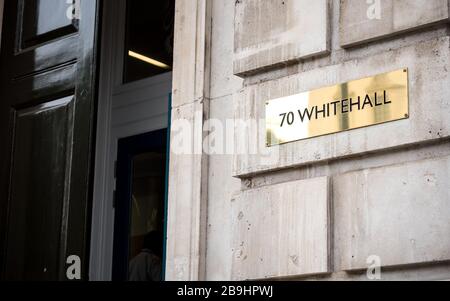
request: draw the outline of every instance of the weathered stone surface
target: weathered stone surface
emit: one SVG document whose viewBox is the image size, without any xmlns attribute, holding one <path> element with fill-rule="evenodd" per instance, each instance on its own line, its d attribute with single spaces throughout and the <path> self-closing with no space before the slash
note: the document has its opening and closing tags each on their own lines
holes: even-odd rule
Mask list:
<svg viewBox="0 0 450 301">
<path fill-rule="evenodd" d="M 342 175 L 346 181 L 344 189 L 355 186 L 354 179 L 366 173 L 372 184 L 370 192 L 378 198 L 384 189 L 389 189 L 388 201 L 377 205 L 375 214 L 389 205 L 387 215 L 386 241 L 391 243 L 393 234 L 399 233 L 399 242 L 386 262 L 381 258 L 383 265 L 397 265 L 400 252 L 404 251 L 406 266 L 383 269 L 382 280 L 431 280 L 448 279 L 450 275 L 450 262 L 429 263 L 444 245 L 440 244 L 429 255 L 424 255 L 424 248 L 433 249 L 425 240 L 429 232 L 416 229 L 409 218 L 420 218 L 417 223 L 433 231 L 433 240 L 446 222 L 432 223 L 423 216 L 428 213 L 437 218 L 443 218 L 437 207 L 423 209 L 413 195 L 431 197 L 426 203 L 434 205 L 442 201 L 442 188 L 431 189 L 421 182 L 423 169 L 414 166 L 429 166 L 431 170 L 437 169 L 438 179 L 442 178 L 442 161 L 438 168 L 433 162 L 448 156 L 450 97 L 448 68 L 450 60 L 448 33 L 444 27 L 431 28 L 409 35 L 402 35 L 402 39 L 387 39 L 397 32 L 369 38 L 380 41 L 367 47 L 356 47 L 348 51 L 340 47 L 339 30 L 339 1 L 329 1 L 333 55 L 304 60 L 297 57 L 291 60 L 281 46 L 266 54 L 262 54 L 274 35 L 253 26 L 250 39 L 244 48 L 234 47 L 231 40 L 241 34 L 233 29 L 235 1 L 221 0 L 193 0 L 192 3 L 213 2 L 212 17 L 196 17 L 202 6 L 195 7 L 186 0 L 179 3 L 186 16 L 178 10 L 178 43 L 183 49 L 178 50 L 175 76 L 174 107 L 175 118 L 189 118 L 198 109 L 185 104 L 200 103 L 202 96 L 211 99 L 209 117 L 223 120 L 234 115 L 239 119 L 255 118 L 264 120 L 264 100 L 286 96 L 338 83 L 409 67 L 411 119 L 308 140 L 270 149 L 269 156 L 243 155 L 234 159 L 235 164 L 232 171 L 230 157 L 225 155 L 210 155 L 206 174 L 202 169 L 201 156 L 174 156 L 172 164 L 171 195 L 169 205 L 168 280 L 238 280 L 250 278 L 281 277 L 292 274 L 300 276 L 291 279 L 309 279 L 332 280 L 368 280 L 365 271 L 350 273 L 341 270 L 354 270 L 360 264 L 365 268 L 364 248 L 359 248 L 361 261 L 354 263 L 348 260 L 350 267 L 345 267 L 341 259 L 357 247 L 366 243 L 361 237 L 355 241 L 344 231 L 356 220 L 342 221 L 347 217 L 342 206 L 335 209 L 331 231 L 335 236 L 332 254 L 321 255 L 324 261 L 333 256 L 333 268 L 290 269 L 296 254 L 283 253 L 293 244 L 303 243 L 301 238 L 286 239 L 272 234 L 294 223 L 294 219 L 270 228 L 266 224 L 268 219 L 277 220 L 278 215 L 288 216 L 288 208 L 300 206 L 304 197 L 310 199 L 318 195 L 295 193 L 299 201 L 277 202 L 269 200 L 284 197 L 291 191 L 309 190 L 315 178 L 324 176 L 337 179 Z M 238 247 L 251 254 L 269 254 L 272 260 L 280 260 L 280 266 L 276 263 L 262 264 L 249 262 L 240 255 Z M 254 137 L 263 148 L 265 139 L 264 130 L 237 132 L 237 139 L 252 141 Z M 233 63 L 242 49 L 256 52 L 251 60 L 242 59 L 242 70 L 237 72 Z M 253 75 L 245 80 L 246 87 L 234 98 L 235 108 L 230 108 L 231 97 L 242 85 L 242 80 L 231 76 L 234 72 Z M 385 183 L 379 178 L 391 174 L 395 177 L 412 179 L 404 189 L 394 178 Z M 275 20 L 279 14 L 271 14 L 263 23 L 275 22 L 273 28 L 282 32 L 285 25 Z M 416 241 L 417 248 L 403 236 L 407 226 L 411 227 L 411 235 Z M 242 186 L 251 190 L 236 193 L 242 181 L 231 178 L 231 174 L 243 177 Z M 302 61 L 287 68 L 268 69 L 272 66 L 298 61 Z M 202 30 L 200 24 L 212 21 L 212 33 Z M 243 215 L 244 224 L 235 222 L 245 209 L 252 213 Z M 204 226 L 207 232 L 205 245 L 199 240 Z M 340 193 L 335 199 L 341 202 L 352 202 Z M 391 17 L 407 24 L 409 17 Z M 201 207 L 207 215 L 207 222 L 203 224 Z M 199 201 L 207 197 L 207 207 L 202 207 Z M 243 237 L 251 248 L 242 249 Z M 369 215 L 367 220 L 378 227 L 373 218 Z M 199 35 L 211 36 L 211 40 L 198 38 Z M 315 202 L 314 213 L 322 211 Z M 265 5 L 270 5 L 272 0 L 260 0 Z M 329 188 L 316 188 L 320 194 Z M 421 27 L 434 23 L 428 19 Z M 251 225 L 249 232 L 245 223 L 248 219 Z M 258 50 L 257 37 L 263 42 Z M 206 278 L 200 277 L 204 266 Z M 408 263 L 412 261 L 420 261 L 418 265 Z M 276 160 L 269 160 L 277 152 Z M 413 212 L 408 208 L 409 204 L 415 208 Z M 358 212 L 353 218 L 362 218 Z M 372 35 L 370 27 L 366 35 Z M 312 256 L 307 252 L 299 255 Z M 315 219 L 313 225 L 319 224 Z"/>
<path fill-rule="evenodd" d="M 234 73 L 241 75 L 279 64 L 286 64 L 304 58 L 326 53 L 329 49 L 328 0 L 246 0 L 244 1 L 236 1 L 235 18 L 235 50 Z"/>
<path fill-rule="evenodd" d="M 373 1 L 349 0 L 340 0 L 340 40 L 341 46 L 346 47 L 373 40 L 385 38 L 395 34 L 420 28 L 425 26 L 429 26 L 441 22 L 445 22 L 449 20 L 449 5 L 448 0 L 377 0 Z"/>
<path fill-rule="evenodd" d="M 307 180 L 285 183 L 243 192 L 232 203 L 233 247 L 233 257 L 232 276 L 233 280 L 260 279 L 301 275 L 320 274 L 329 272 L 329 200 L 328 177 L 324 177 Z"/>
<path fill-rule="evenodd" d="M 222 97 L 233 93 L 237 91 L 242 87 L 243 79 L 234 75 L 233 68 L 234 46 L 234 18 L 233 18 L 235 3 L 234 1 L 214 0 L 210 0 L 212 3 L 213 19 L 212 17 L 211 52 L 211 75 L 210 98 Z"/>
<path fill-rule="evenodd" d="M 208 90 L 209 82 L 208 71 L 206 50 L 210 27 L 208 25 L 209 20 L 207 17 L 209 6 L 208 0 L 194 0 L 192 1 L 176 1 L 174 45 L 173 80 L 173 87 L 172 106 L 177 107 L 194 102 L 204 97 L 208 97 L 204 92 Z"/>
<path fill-rule="evenodd" d="M 450 74 L 448 70 L 450 64 L 449 37 L 442 37 L 367 57 L 315 69 L 284 78 L 246 87 L 234 99 L 237 120 L 258 119 L 265 119 L 265 101 L 287 96 L 319 88 L 404 68 L 409 68 L 409 93 L 410 119 L 398 121 L 306 140 L 269 148 L 265 148 L 265 126 L 256 130 L 237 129 L 235 140 L 237 147 L 243 154 L 236 155 L 234 175 L 243 176 L 329 160 L 364 153 L 377 151 L 450 137 L 450 124 L 448 120 L 450 113 Z M 245 151 L 246 145 L 242 146 L 242 141 L 257 141 L 259 148 L 267 151 L 263 154 L 254 155 L 249 151 Z"/>
<path fill-rule="evenodd" d="M 174 55 L 171 143 L 171 151 L 169 171 L 169 185 L 167 221 L 166 280 L 188 280 L 193 281 L 205 279 L 205 238 L 206 204 L 205 183 L 207 178 L 206 159 L 202 151 L 202 133 L 201 128 L 205 114 L 209 106 L 208 100 L 209 82 L 209 56 L 211 9 L 209 0 L 194 0 L 192 1 L 176 1 Z M 182 135 L 182 139 L 191 151 L 186 154 L 181 154 L 173 149 L 180 141 L 176 131 L 185 131 Z"/>
<path fill-rule="evenodd" d="M 199 138 L 197 126 L 185 127 L 182 138 L 189 142 L 189 152 L 174 151 L 180 136 L 180 130 L 184 123 L 178 124 L 179 120 L 185 120 L 188 125 L 198 124 L 198 116 L 200 116 L 200 125 L 204 105 L 198 101 L 194 103 L 182 106 L 172 110 L 171 148 L 169 172 L 168 210 L 167 239 L 167 250 L 166 279 L 174 281 L 193 281 L 202 279 L 201 263 L 203 255 L 201 226 L 203 220 L 202 205 L 202 158 L 201 152 L 202 142 Z M 195 152 L 199 154 L 190 154 Z"/>
<path fill-rule="evenodd" d="M 443 261 L 450 260 L 450 157 L 444 157 L 439 159 L 419 161 L 410 163 L 352 172 L 334 177 L 333 182 L 333 190 L 335 215 L 335 247 L 337 251 L 336 262 L 339 270 L 351 270 L 364 269 L 368 268 L 367 259 L 371 255 L 379 256 L 382 266 L 393 266 Z"/>
<path fill-rule="evenodd" d="M 208 220 L 206 250 L 206 276 L 208 281 L 220 281 L 226 279 L 231 279 L 231 262 L 232 258 L 231 243 L 232 232 L 231 205 L 230 201 L 233 197 L 241 188 L 241 180 L 232 177 L 232 155 L 219 155 L 209 155 L 208 190 Z M 210 113 L 212 117 L 226 124 L 226 119 L 233 117 L 233 108 L 229 105 L 232 101 L 232 97 L 230 96 L 211 101 L 211 108 Z"/>
</svg>

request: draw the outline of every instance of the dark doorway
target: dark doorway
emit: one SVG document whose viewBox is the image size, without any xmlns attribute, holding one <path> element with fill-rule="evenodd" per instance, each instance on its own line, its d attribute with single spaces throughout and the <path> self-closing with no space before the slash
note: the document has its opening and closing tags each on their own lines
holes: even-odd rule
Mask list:
<svg viewBox="0 0 450 301">
<path fill-rule="evenodd" d="M 116 171 L 115 218 L 113 262 L 113 281 L 159 281 L 164 279 L 164 256 L 167 186 L 167 130 L 158 131 L 119 140 L 118 145 L 118 157 Z"/>
</svg>

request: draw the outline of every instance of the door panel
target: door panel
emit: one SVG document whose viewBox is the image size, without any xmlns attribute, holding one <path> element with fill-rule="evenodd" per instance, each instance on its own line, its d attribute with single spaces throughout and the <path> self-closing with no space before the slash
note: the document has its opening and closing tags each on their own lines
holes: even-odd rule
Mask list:
<svg viewBox="0 0 450 301">
<path fill-rule="evenodd" d="M 79 55 L 77 52 L 79 48 L 77 36 L 70 36 L 61 40 L 57 40 L 49 44 L 45 44 L 37 48 L 33 48 L 20 52 L 16 55 L 11 57 L 11 63 L 16 67 L 10 71 L 9 77 L 17 81 L 25 77 L 29 77 L 53 69 L 67 65 L 72 65 L 76 62 Z"/>
<path fill-rule="evenodd" d="M 29 109 L 19 110 L 15 114 L 13 153 L 9 223 L 8 232 L 8 243 L 6 247 L 6 279 L 31 279 L 49 280 L 58 278 L 59 259 L 63 247 L 61 237 L 61 228 L 67 224 L 67 196 L 65 192 L 66 179 L 69 175 L 70 142 L 71 138 L 70 128 L 72 127 L 73 97 L 69 97 L 37 106 Z M 32 249 L 38 255 L 34 258 L 27 253 Z"/>
<path fill-rule="evenodd" d="M 55 70 L 49 71 L 32 76 L 28 76 L 17 80 L 13 80 L 10 85 L 10 89 L 13 91 L 21 91 L 21 97 L 14 99 L 15 107 L 32 107 L 35 105 L 42 103 L 46 103 L 47 101 L 47 97 L 51 96 L 48 100 L 48 102 L 52 102 L 53 99 L 59 95 L 73 94 L 74 84 L 77 75 L 76 64 L 70 64 Z M 42 102 L 41 99 L 46 99 Z"/>
<path fill-rule="evenodd" d="M 82 279 L 86 279 L 88 259 L 86 255 L 88 236 L 91 154 L 95 101 L 95 75 L 96 65 L 95 54 L 98 1 L 85 0 L 70 2 L 58 0 L 13 0 L 5 2 L 5 14 L 0 61 L 0 248 L 1 278 L 8 280 L 66 280 L 66 258 L 72 255 L 80 256 Z M 75 15 L 68 15 L 74 8 L 79 8 Z"/>
</svg>

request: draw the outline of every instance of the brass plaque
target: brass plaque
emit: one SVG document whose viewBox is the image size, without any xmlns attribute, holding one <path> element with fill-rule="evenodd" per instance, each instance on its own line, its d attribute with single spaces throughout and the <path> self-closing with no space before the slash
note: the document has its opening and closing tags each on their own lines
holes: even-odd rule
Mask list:
<svg viewBox="0 0 450 301">
<path fill-rule="evenodd" d="M 266 128 L 267 146 L 272 146 L 358 128 L 409 118 L 408 85 L 408 69 L 403 69 L 378 75 L 341 84 L 268 101 L 266 105 Z"/>
</svg>

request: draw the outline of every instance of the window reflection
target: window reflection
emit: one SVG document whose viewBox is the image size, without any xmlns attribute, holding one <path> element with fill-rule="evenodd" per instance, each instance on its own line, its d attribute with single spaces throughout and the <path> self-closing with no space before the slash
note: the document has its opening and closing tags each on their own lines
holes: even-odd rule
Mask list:
<svg viewBox="0 0 450 301">
<path fill-rule="evenodd" d="M 165 184 L 165 154 L 152 152 L 136 156 L 133 160 L 132 193 L 132 203 L 129 263 L 129 281 L 161 281 L 162 275 L 163 234 L 164 216 Z"/>
<path fill-rule="evenodd" d="M 173 42 L 174 26 L 175 0 L 158 0 L 154 1 L 142 0 L 127 0 L 127 7 L 126 35 L 125 50 L 124 76 L 123 81 L 126 83 L 142 79 L 171 71 L 173 59 Z"/>
</svg>

